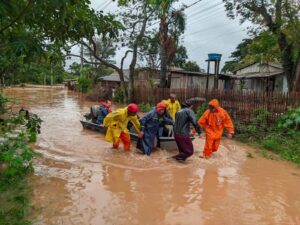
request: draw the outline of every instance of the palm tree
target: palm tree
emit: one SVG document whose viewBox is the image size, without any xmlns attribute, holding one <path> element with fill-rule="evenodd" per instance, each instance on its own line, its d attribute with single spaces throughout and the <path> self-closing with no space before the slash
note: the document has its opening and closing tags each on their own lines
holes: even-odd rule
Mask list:
<svg viewBox="0 0 300 225">
<path fill-rule="evenodd" d="M 184 8 L 178 9 L 173 8 L 172 5 L 178 0 L 156 0 L 156 7 L 160 21 L 159 30 L 160 54 L 161 65 L 160 66 L 161 71 L 160 78 L 160 87 L 166 87 L 166 78 L 167 68 L 170 63 L 174 57 L 178 41 L 181 34 L 184 33 L 185 27 L 185 16 L 183 12 Z"/>
</svg>

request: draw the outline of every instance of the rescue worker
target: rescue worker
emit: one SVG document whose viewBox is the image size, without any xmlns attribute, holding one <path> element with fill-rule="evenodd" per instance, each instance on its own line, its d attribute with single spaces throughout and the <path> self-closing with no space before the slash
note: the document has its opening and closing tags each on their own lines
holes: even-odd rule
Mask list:
<svg viewBox="0 0 300 225">
<path fill-rule="evenodd" d="M 162 126 L 167 125 L 165 124 L 173 125 L 173 121 L 172 119 L 167 117 L 166 114 L 166 110 L 167 106 L 163 103 L 158 103 L 155 108 L 149 112 L 140 120 L 141 126 L 141 128 L 139 134 L 139 138 L 137 146 L 137 148 L 141 150 L 144 154 L 149 156 L 152 152 L 154 145 L 155 137 L 159 138 L 158 137 L 159 128 Z"/>
<path fill-rule="evenodd" d="M 201 130 L 198 124 L 196 119 L 195 114 L 192 109 L 193 105 L 192 102 L 187 101 L 183 104 L 182 105 L 182 109 L 179 110 L 176 114 L 176 119 L 174 127 L 174 134 L 175 140 L 179 150 L 179 154 L 172 156 L 172 158 L 178 161 L 184 161 L 194 153 L 193 145 L 191 140 L 190 137 L 190 123 L 193 123 L 192 124 L 199 135 L 200 137 L 201 133 Z"/>
<path fill-rule="evenodd" d="M 203 154 L 204 155 L 199 157 L 203 157 L 207 159 L 211 157 L 212 153 L 217 151 L 218 149 L 223 132 L 224 128 L 228 131 L 228 138 L 232 138 L 232 137 L 234 133 L 234 127 L 230 117 L 226 111 L 222 108 L 221 108 L 217 99 L 214 99 L 209 102 L 208 107 L 208 108 L 201 117 L 198 121 L 198 125 L 205 130 L 206 134 L 206 140 L 204 149 Z"/>
<path fill-rule="evenodd" d="M 131 121 L 135 128 L 138 133 L 140 130 L 140 124 L 137 115 L 136 115 L 139 109 L 137 105 L 132 103 L 127 106 L 127 107 L 119 109 L 114 112 L 108 114 L 104 120 L 103 125 L 108 128 L 105 139 L 109 142 L 113 142 L 113 148 L 117 149 L 119 146 L 120 141 L 122 141 L 124 146 L 124 151 L 129 151 L 130 149 L 130 136 L 127 128 L 129 120 L 130 121 Z"/>
<path fill-rule="evenodd" d="M 97 118 L 96 123 L 102 125 L 103 123 L 104 118 L 111 112 L 112 112 L 111 103 L 112 102 L 108 100 L 105 102 L 100 102 L 101 105 L 100 106 Z"/>
<path fill-rule="evenodd" d="M 172 118 L 174 122 L 176 118 L 175 117 L 176 114 L 181 108 L 179 101 L 176 99 L 176 95 L 174 94 L 170 94 L 170 98 L 167 100 L 162 100 L 162 104 L 163 103 L 167 105 L 167 110 L 171 117 L 172 117 Z"/>
</svg>

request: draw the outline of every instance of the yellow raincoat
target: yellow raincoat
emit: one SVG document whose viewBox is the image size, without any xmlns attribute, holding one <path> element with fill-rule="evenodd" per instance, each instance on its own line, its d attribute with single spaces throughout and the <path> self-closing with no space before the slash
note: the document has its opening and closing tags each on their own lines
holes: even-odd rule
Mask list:
<svg viewBox="0 0 300 225">
<path fill-rule="evenodd" d="M 173 121 L 175 121 L 175 116 L 176 114 L 181 108 L 180 104 L 178 100 L 175 100 L 174 104 L 173 102 L 172 104 L 171 99 L 167 99 L 169 100 L 162 100 L 162 104 L 163 103 L 167 105 L 167 110 L 171 117 L 172 117 Z"/>
<path fill-rule="evenodd" d="M 137 116 L 128 116 L 128 111 L 127 107 L 125 107 L 117 110 L 108 114 L 105 118 L 103 122 L 103 125 L 108 128 L 105 139 L 110 142 L 114 142 L 120 137 L 121 133 L 121 132 L 128 133 L 128 128 L 127 130 L 128 122 L 131 121 L 135 128 L 139 133 L 140 129 L 140 124 Z"/>
</svg>

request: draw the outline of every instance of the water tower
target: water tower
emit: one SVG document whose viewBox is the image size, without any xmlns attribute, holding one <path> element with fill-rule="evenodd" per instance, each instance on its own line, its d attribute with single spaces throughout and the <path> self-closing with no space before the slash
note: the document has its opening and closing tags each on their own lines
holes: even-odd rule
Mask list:
<svg viewBox="0 0 300 225">
<path fill-rule="evenodd" d="M 221 58 L 222 54 L 214 53 L 209 53 L 208 56 L 208 60 L 205 60 L 208 62 L 207 75 L 206 89 L 208 89 L 209 85 L 210 67 L 210 62 L 214 62 L 214 89 L 218 89 L 218 82 L 219 70 Z"/>
</svg>

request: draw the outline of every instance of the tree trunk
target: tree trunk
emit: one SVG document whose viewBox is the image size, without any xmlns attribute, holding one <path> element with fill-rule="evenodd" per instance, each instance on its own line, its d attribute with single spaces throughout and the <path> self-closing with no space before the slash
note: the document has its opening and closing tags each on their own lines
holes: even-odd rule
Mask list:
<svg viewBox="0 0 300 225">
<path fill-rule="evenodd" d="M 166 20 L 166 16 L 163 15 L 160 20 L 159 36 L 160 42 L 160 58 L 161 62 L 160 71 L 160 86 L 161 88 L 165 88 L 166 87 L 167 61 L 167 51 L 166 46 L 168 35 L 168 25 Z"/>
<path fill-rule="evenodd" d="M 282 54 L 282 58 L 283 68 L 285 75 L 287 76 L 288 84 L 289 91 L 292 91 L 294 81 L 293 64 L 294 66 L 292 59 L 292 45 L 288 44 L 286 36 L 283 32 L 280 32 L 279 37 L 279 46 L 281 50 Z"/>
<path fill-rule="evenodd" d="M 295 72 L 295 77 L 293 85 L 293 91 L 298 92 L 300 92 L 300 56 L 299 54 L 297 66 Z"/>
<path fill-rule="evenodd" d="M 148 19 L 147 13 L 145 9 L 146 9 L 146 7 L 145 5 L 144 12 L 144 17 L 141 30 L 136 39 L 133 45 L 133 54 L 130 66 L 129 67 L 129 77 L 128 96 L 128 101 L 131 102 L 135 99 L 133 99 L 134 93 L 134 82 L 135 68 L 137 60 L 138 47 L 142 38 L 143 37 L 145 32 Z"/>
<path fill-rule="evenodd" d="M 124 97 L 123 96 L 123 100 L 126 104 L 128 101 L 128 94 L 127 87 L 124 80 L 124 73 L 122 69 L 117 69 L 118 74 L 119 72 L 120 80 L 120 86 L 122 90 Z"/>
</svg>

